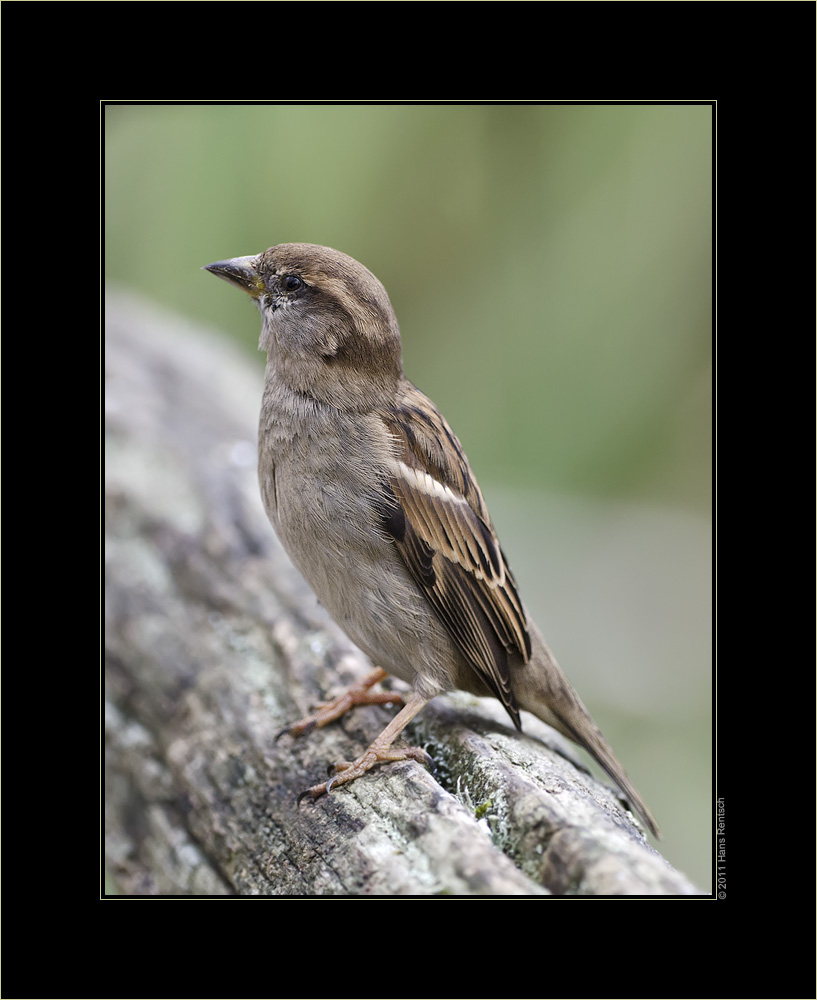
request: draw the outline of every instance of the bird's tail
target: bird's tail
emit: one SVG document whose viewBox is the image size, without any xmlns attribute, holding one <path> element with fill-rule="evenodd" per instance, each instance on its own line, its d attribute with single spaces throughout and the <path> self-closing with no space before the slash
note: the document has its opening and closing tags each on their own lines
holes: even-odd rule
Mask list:
<svg viewBox="0 0 817 1000">
<path fill-rule="evenodd" d="M 567 679 L 536 628 L 529 622 L 533 644 L 533 654 L 530 662 L 519 667 L 514 671 L 513 690 L 520 708 L 528 710 L 586 750 L 615 782 L 626 796 L 632 806 L 655 837 L 661 837 L 658 824 L 630 780 L 575 690 Z"/>
</svg>

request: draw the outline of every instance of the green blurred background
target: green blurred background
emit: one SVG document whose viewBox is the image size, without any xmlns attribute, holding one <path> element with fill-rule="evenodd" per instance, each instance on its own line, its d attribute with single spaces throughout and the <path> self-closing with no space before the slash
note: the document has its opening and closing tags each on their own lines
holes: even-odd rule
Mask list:
<svg viewBox="0 0 817 1000">
<path fill-rule="evenodd" d="M 105 258 L 107 277 L 238 341 L 259 369 L 259 400 L 263 359 L 255 350 L 261 321 L 251 303 L 199 268 L 217 258 L 253 254 L 279 242 L 321 242 L 357 257 L 385 283 L 401 324 L 406 374 L 440 406 L 468 452 L 527 603 L 561 661 L 664 829 L 661 852 L 707 892 L 711 884 L 711 510 L 712 108 L 707 105 L 121 105 L 104 107 Z"/>
</svg>

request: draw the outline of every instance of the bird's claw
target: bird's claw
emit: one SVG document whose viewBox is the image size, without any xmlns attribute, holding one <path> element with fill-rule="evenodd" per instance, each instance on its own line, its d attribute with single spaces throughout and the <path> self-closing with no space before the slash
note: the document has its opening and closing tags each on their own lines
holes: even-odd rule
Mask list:
<svg viewBox="0 0 817 1000">
<path fill-rule="evenodd" d="M 316 716 L 311 716 L 297 722 L 286 725 L 277 731 L 274 737 L 274 741 L 276 744 L 281 737 L 288 734 L 296 737 L 309 734 L 318 724 Z"/>
<path fill-rule="evenodd" d="M 330 701 L 318 703 L 311 715 L 282 727 L 275 735 L 274 742 L 278 741 L 283 735 L 288 734 L 297 737 L 310 734 L 315 728 L 322 728 L 339 718 L 353 707 L 363 705 L 404 705 L 404 700 L 398 693 L 390 691 L 371 691 L 373 686 L 388 676 L 384 670 L 378 668 L 352 687 Z"/>
<path fill-rule="evenodd" d="M 299 806 L 304 799 L 308 799 L 314 801 L 322 795 L 328 792 L 329 788 L 327 783 L 321 783 L 306 790 L 299 795 L 297 801 L 297 806 Z M 331 780 L 329 784 L 331 786 Z"/>
<path fill-rule="evenodd" d="M 354 762 L 345 761 L 337 763 L 330 768 L 336 773 L 326 781 L 311 787 L 300 794 L 297 801 L 298 806 L 305 798 L 313 801 L 330 792 L 333 787 L 348 783 L 360 777 L 379 764 L 397 762 L 404 760 L 414 760 L 429 768 L 434 764 L 430 755 L 420 747 L 410 746 L 396 749 L 389 747 L 382 750 L 370 749 Z"/>
</svg>

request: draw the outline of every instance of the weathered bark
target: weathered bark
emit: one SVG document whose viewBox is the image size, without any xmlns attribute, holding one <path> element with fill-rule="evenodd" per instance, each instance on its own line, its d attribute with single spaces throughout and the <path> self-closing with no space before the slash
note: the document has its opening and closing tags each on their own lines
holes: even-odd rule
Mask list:
<svg viewBox="0 0 817 1000">
<path fill-rule="evenodd" d="M 356 757 L 382 728 L 393 709 L 358 707 L 340 722 L 301 739 L 274 739 L 277 729 L 372 668 L 328 618 L 282 552 L 261 508 L 255 476 L 255 430 L 262 372 L 224 343 L 118 291 L 107 295 L 106 392 L 106 831 L 108 872 L 118 892 L 133 895 L 394 896 L 485 896 L 690 894 L 698 891 L 649 846 L 616 795 L 575 763 L 574 750 L 544 724 L 526 716 L 526 736 L 517 736 L 497 703 L 457 694 L 434 700 L 407 731 L 435 760 L 434 774 L 413 762 L 388 765 L 314 803 L 296 804 L 300 792 L 323 777 L 330 762 Z"/>
</svg>

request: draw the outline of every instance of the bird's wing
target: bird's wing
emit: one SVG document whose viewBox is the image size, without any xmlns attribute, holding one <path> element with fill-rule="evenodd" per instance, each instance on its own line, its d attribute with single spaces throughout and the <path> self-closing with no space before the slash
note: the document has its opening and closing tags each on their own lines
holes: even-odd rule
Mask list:
<svg viewBox="0 0 817 1000">
<path fill-rule="evenodd" d="M 516 725 L 520 725 L 518 707 L 511 688 L 508 654 L 513 652 L 527 662 L 532 651 L 525 613 L 479 489 L 459 442 L 432 403 L 409 383 L 398 402 L 383 418 L 395 442 L 395 460 L 389 484 L 395 502 L 383 520 L 409 570 L 472 668 L 505 707 Z"/>
</svg>

